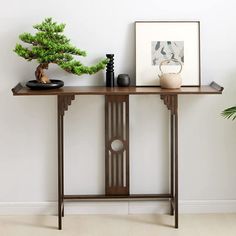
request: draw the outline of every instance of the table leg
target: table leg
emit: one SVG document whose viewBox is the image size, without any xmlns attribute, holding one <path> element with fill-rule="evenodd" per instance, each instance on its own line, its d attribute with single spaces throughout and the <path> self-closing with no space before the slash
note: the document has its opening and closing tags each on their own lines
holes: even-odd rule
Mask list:
<svg viewBox="0 0 236 236">
<path fill-rule="evenodd" d="M 175 194 L 174 198 L 175 202 L 174 207 L 175 205 L 175 228 L 178 228 L 178 120 L 177 103 L 177 95 L 176 98 L 176 105 L 175 122 Z"/>
<path fill-rule="evenodd" d="M 71 105 L 71 101 L 75 99 L 75 95 L 58 95 L 57 98 L 57 110 L 58 130 L 58 229 L 62 230 L 62 218 L 64 215 L 64 117 L 65 111 L 69 110 L 68 109 L 68 106 Z"/>
<path fill-rule="evenodd" d="M 62 217 L 64 217 L 64 117 L 62 117 L 62 127 L 61 131 L 62 135 L 60 136 L 62 136 L 61 140 L 62 138 L 62 142 L 61 146 L 62 150 L 61 157 L 61 187 L 62 185 L 61 194 L 62 201 L 61 203 L 62 207 L 61 205 L 62 209 L 61 208 L 62 213 Z"/>
<path fill-rule="evenodd" d="M 178 228 L 178 221 L 179 209 L 178 204 L 179 206 L 178 201 L 178 116 L 176 113 L 175 118 L 175 228 Z"/>
<path fill-rule="evenodd" d="M 160 97 L 164 102 L 171 114 L 170 120 L 171 136 L 170 141 L 171 139 L 171 162 L 171 212 L 172 216 L 174 213 L 175 221 L 175 228 L 178 228 L 178 96 L 176 95 L 163 95 L 162 93 Z"/>
<path fill-rule="evenodd" d="M 63 180 L 62 178 L 63 173 L 62 169 L 63 163 L 62 164 L 63 154 L 63 115 L 61 112 L 61 101 L 62 103 L 60 96 L 58 96 L 58 229 L 61 230 L 62 228 L 62 184 Z"/>
<path fill-rule="evenodd" d="M 173 203 L 174 195 L 174 126 L 173 122 L 174 120 L 174 116 L 175 115 L 171 114 L 170 121 L 170 174 L 171 172 L 170 180 L 170 191 L 171 195 L 170 208 L 170 214 L 173 215 L 174 215 L 174 207 Z"/>
</svg>

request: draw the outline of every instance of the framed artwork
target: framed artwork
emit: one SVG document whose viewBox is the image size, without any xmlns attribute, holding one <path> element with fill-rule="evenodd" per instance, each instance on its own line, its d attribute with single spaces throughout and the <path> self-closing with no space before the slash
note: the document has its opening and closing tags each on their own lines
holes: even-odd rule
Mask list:
<svg viewBox="0 0 236 236">
<path fill-rule="evenodd" d="M 174 73 L 179 70 L 178 68 L 180 62 L 183 68 L 181 73 L 182 81 L 182 86 L 201 86 L 200 53 L 200 21 L 139 21 L 135 23 L 136 45 L 136 86 L 160 86 L 158 74 L 159 76 L 161 74 L 159 66 L 162 61 L 170 59 L 174 59 L 162 69 L 167 73 Z"/>
</svg>

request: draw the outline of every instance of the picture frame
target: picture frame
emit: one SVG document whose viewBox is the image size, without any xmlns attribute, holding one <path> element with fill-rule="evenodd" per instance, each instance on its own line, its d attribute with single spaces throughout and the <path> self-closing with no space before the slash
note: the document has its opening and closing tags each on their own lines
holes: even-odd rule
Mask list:
<svg viewBox="0 0 236 236">
<path fill-rule="evenodd" d="M 201 86 L 201 70 L 200 47 L 200 21 L 135 21 L 135 34 L 136 56 L 136 86 L 160 86 L 159 77 L 161 73 L 159 67 L 161 62 L 168 59 L 176 59 L 182 63 L 183 69 L 181 73 L 182 81 L 182 86 L 192 86 L 197 87 Z M 178 69 L 178 65 L 171 61 L 162 71 L 166 73 L 175 73 Z"/>
</svg>

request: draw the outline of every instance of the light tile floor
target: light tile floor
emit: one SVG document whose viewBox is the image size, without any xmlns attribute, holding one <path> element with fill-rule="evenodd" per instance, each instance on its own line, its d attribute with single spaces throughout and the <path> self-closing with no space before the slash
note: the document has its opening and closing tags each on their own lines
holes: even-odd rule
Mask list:
<svg viewBox="0 0 236 236">
<path fill-rule="evenodd" d="M 175 230 L 172 226 L 173 222 L 173 217 L 166 215 L 75 215 L 65 216 L 62 231 L 57 230 L 57 216 L 0 216 L 0 236 L 58 236 L 56 235 L 65 236 L 139 236 L 217 236 L 236 236 L 236 214 L 197 214 L 195 215 L 180 215 L 180 228 Z"/>
</svg>

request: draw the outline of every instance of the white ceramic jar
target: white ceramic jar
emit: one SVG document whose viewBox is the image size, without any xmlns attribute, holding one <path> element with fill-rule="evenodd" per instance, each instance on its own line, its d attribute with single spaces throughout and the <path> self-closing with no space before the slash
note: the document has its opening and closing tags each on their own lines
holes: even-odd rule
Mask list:
<svg viewBox="0 0 236 236">
<path fill-rule="evenodd" d="M 160 63 L 159 67 L 161 74 L 162 75 L 159 75 L 160 82 L 160 86 L 163 88 L 172 89 L 177 89 L 181 87 L 182 83 L 182 79 L 180 74 L 182 70 L 182 62 L 181 64 L 178 60 L 172 59 L 167 59 L 169 60 L 165 60 Z M 163 65 L 167 63 L 171 63 L 169 62 L 173 61 L 181 66 L 179 72 L 175 73 L 163 73 L 162 68 Z"/>
</svg>

